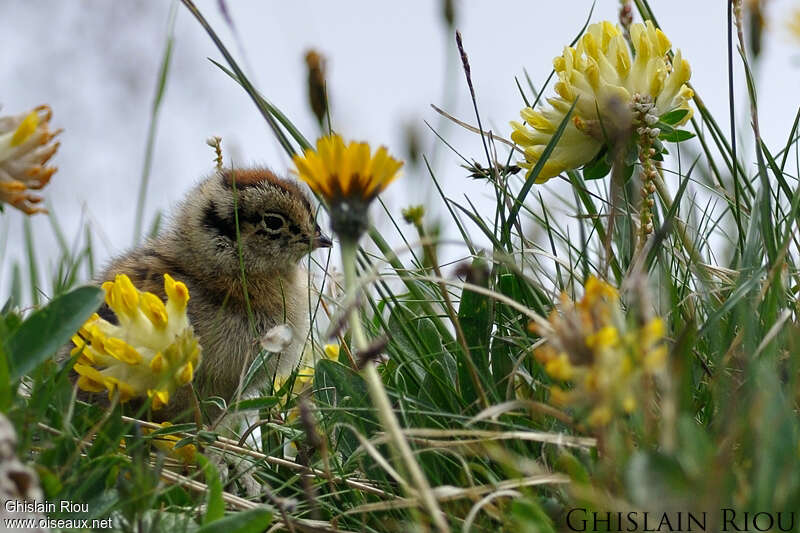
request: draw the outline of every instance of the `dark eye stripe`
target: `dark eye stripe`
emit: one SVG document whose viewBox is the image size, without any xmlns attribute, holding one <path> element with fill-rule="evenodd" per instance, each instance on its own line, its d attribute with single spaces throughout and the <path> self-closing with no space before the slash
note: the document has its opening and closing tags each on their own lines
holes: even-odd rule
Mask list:
<svg viewBox="0 0 800 533">
<path fill-rule="evenodd" d="M 248 223 L 254 225 L 259 225 L 262 219 L 261 215 L 257 213 L 247 213 L 243 212 L 240 207 L 238 214 L 239 224 L 240 222 L 240 229 L 243 224 Z"/>
<path fill-rule="evenodd" d="M 218 215 L 215 204 L 211 201 L 206 207 L 204 211 L 203 222 L 202 222 L 205 227 L 214 232 L 233 241 L 236 241 L 236 232 L 235 221 L 231 218 L 226 219 Z"/>
</svg>

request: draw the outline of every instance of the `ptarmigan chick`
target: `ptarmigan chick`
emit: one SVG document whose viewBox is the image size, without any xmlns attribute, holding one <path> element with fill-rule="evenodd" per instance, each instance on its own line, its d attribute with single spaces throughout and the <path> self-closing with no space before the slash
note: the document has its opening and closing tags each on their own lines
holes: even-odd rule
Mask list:
<svg viewBox="0 0 800 533">
<path fill-rule="evenodd" d="M 187 284 L 190 296 L 187 312 L 203 350 L 203 360 L 192 382 L 201 399 L 218 396 L 229 402 L 237 391 L 244 368 L 254 361 L 260 350 L 259 338 L 276 325 L 286 324 L 292 329 L 292 340 L 282 353 L 271 356 L 257 386 L 276 371 L 280 376 L 290 373 L 299 361 L 309 329 L 309 307 L 308 272 L 298 263 L 308 252 L 333 245 L 316 223 L 314 210 L 306 194 L 294 181 L 281 178 L 263 167 L 243 170 L 220 170 L 198 184 L 178 207 L 167 229 L 158 236 L 112 261 L 98 281 L 113 280 L 117 274 L 126 274 L 140 290 L 152 292 L 164 298 L 163 273 Z M 155 419 L 172 420 L 191 412 L 190 387 L 182 387 L 165 408 L 152 412 Z M 104 318 L 115 323 L 114 313 L 104 305 L 98 313 Z M 237 244 L 237 218 L 239 239 Z"/>
</svg>

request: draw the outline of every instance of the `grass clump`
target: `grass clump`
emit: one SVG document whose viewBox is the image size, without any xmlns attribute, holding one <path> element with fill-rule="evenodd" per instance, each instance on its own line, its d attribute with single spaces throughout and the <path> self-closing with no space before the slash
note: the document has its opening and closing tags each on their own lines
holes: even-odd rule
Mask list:
<svg viewBox="0 0 800 533">
<path fill-rule="evenodd" d="M 182 3 L 208 33 L 226 61 L 215 65 L 243 87 L 327 210 L 341 247 L 341 281 L 330 264 L 309 260 L 321 292 L 312 294 L 315 323 L 304 362 L 289 376 L 278 376 L 258 395 L 227 406 L 221 398 L 197 398 L 197 421 L 160 425 L 147 421 L 148 411 L 112 400 L 107 407 L 80 401 L 68 374 L 79 356 L 58 363 L 52 355 L 87 322 L 103 301 L 102 290 L 77 284 L 95 272 L 90 230 L 77 250 L 64 243 L 50 301 L 39 301 L 40 277 L 31 275 L 32 309 L 21 311 L 19 275 L 0 319 L 0 409 L 17 429 L 19 457 L 34 465 L 46 499 L 88 503 L 87 519 L 112 517 L 116 528 L 132 531 L 397 531 L 517 531 L 608 530 L 685 527 L 690 519 L 711 531 L 725 528 L 800 530 L 791 512 L 800 509 L 800 426 L 797 412 L 800 329 L 798 317 L 799 111 L 785 142 L 771 148 L 760 138 L 756 92 L 740 7 L 733 2 L 729 47 L 738 46 L 750 98 L 730 109 L 745 106 L 753 128 L 725 131 L 691 86 L 689 64 L 662 33 L 647 1 L 622 2 L 621 24 L 588 23 L 560 57 L 541 91 L 519 85 L 522 122 L 513 122 L 510 142 L 483 128 L 462 36 L 456 40 L 475 110 L 477 126 L 452 118 L 482 138 L 484 151 L 473 159 L 442 138 L 497 201 L 491 213 L 446 192 L 428 166 L 439 199 L 395 214 L 368 207 L 395 176 L 401 162 L 362 143 L 345 144 L 335 132 L 316 68 L 314 113 L 329 132 L 313 147 L 284 114 L 257 91 L 193 2 Z M 460 235 L 462 256 L 453 269 L 441 264 L 439 229 L 428 214 L 439 203 Z M 201 423 L 204 409 L 247 412 L 248 426 L 237 436 Z M 393 248 L 378 228 L 386 222 L 401 232 L 404 244 Z M 158 84 L 159 97 L 169 75 L 170 35 Z M 29 271 L 37 272 L 33 234 L 27 232 Z M 258 498 L 247 497 L 246 482 L 253 478 L 263 487 Z M 748 146 L 756 163 L 750 166 L 735 149 L 737 142 Z M 224 452 L 231 467 L 226 477 L 213 457 Z M 248 381 L 260 370 L 260 359 L 243 374 Z M 140 190 L 147 192 L 148 161 Z M 266 358 L 273 340 L 262 342 Z M 160 97 L 153 108 L 153 133 Z"/>
</svg>

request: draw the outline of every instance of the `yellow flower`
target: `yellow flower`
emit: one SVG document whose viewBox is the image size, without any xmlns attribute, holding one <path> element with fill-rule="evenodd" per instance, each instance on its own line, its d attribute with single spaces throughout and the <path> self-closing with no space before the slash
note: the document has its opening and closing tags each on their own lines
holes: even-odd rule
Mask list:
<svg viewBox="0 0 800 533">
<path fill-rule="evenodd" d="M 165 435 L 159 435 L 152 437 L 151 441 L 155 447 L 168 456 L 181 462 L 186 465 L 192 465 L 195 461 L 197 450 L 196 446 L 192 444 L 183 445 L 179 449 L 174 446 L 182 439 L 173 434 L 167 434 Z M 164 422 L 160 424 L 162 428 L 171 427 L 172 423 L 168 422 Z M 144 433 L 150 435 L 154 430 L 145 428 Z"/>
<path fill-rule="evenodd" d="M 601 427 L 607 425 L 612 420 L 613 412 L 608 405 L 602 405 L 592 409 L 592 410 L 587 418 L 587 423 L 593 427 Z"/>
<path fill-rule="evenodd" d="M 571 393 L 557 386 L 549 386 L 550 398 L 551 402 L 557 407 L 561 407 L 568 406 L 572 401 Z"/>
<path fill-rule="evenodd" d="M 575 303 L 566 296 L 562 294 L 560 312 L 554 310 L 548 318 L 549 328 L 534 326 L 533 332 L 542 335 L 547 342 L 533 352 L 534 359 L 543 365 L 544 371 L 555 381 L 571 384 L 569 391 L 560 386 L 550 386 L 550 402 L 557 407 L 571 406 L 586 414 L 585 422 L 595 428 L 607 425 L 616 414 L 630 414 L 646 402 L 639 402 L 636 395 L 642 392 L 642 380 L 651 377 L 663 368 L 666 360 L 667 348 L 663 341 L 665 330 L 663 319 L 656 318 L 638 323 L 626 317 L 621 306 L 618 291 L 605 281 L 590 277 L 585 284 L 583 297 Z"/>
<path fill-rule="evenodd" d="M 389 155 L 386 147 L 380 147 L 373 155 L 367 142 L 350 142 L 347 146 L 338 134 L 318 138 L 316 150 L 308 149 L 303 156 L 296 155 L 294 159 L 299 177 L 318 193 L 330 202 L 353 197 L 369 202 L 387 187 L 396 176 L 402 164 Z"/>
<path fill-rule="evenodd" d="M 593 159 L 604 145 L 607 132 L 619 125 L 621 112 L 632 112 L 637 101 L 644 99 L 652 103 L 652 112 L 657 117 L 677 109 L 685 109 L 689 112 L 678 122 L 685 123 L 692 114 L 687 101 L 694 95 L 686 84 L 691 74 L 690 67 L 678 49 L 671 63 L 666 55 L 672 45 L 666 36 L 649 21 L 631 25 L 630 33 L 634 51 L 633 58 L 621 29 L 609 21 L 590 25 L 574 47 L 565 47 L 563 54 L 554 59 L 554 68 L 559 80 L 555 85 L 557 96 L 546 99 L 549 105 L 536 110 L 529 107 L 520 112 L 527 126 L 513 120 L 511 139 L 524 150 L 526 160 L 520 163 L 530 173 L 572 105 L 577 100 L 572 116 L 556 146 L 536 178 L 538 184 L 566 170 L 577 168 Z"/>
<path fill-rule="evenodd" d="M 619 342 L 619 333 L 616 327 L 610 326 L 604 326 L 598 331 L 587 336 L 586 339 L 586 345 L 590 348 L 597 350 L 600 350 L 610 348 L 615 348 Z"/>
<path fill-rule="evenodd" d="M 338 361 L 339 356 L 340 352 L 340 346 L 337 344 L 326 344 L 324 347 L 324 352 L 328 360 Z"/>
<path fill-rule="evenodd" d="M 662 342 L 664 336 L 665 328 L 662 318 L 656 317 L 651 320 L 643 326 L 640 332 L 639 344 L 644 353 L 644 366 L 648 371 L 653 372 L 661 369 L 665 366 L 667 355 L 667 348 Z"/>
<path fill-rule="evenodd" d="M 316 150 L 309 149 L 302 155 L 294 155 L 295 173 L 316 193 L 322 196 L 330 208 L 330 214 L 334 231 L 341 236 L 357 238 L 366 230 L 366 210 L 373 199 L 384 190 L 395 178 L 403 163 L 390 156 L 386 148 L 382 146 L 372 153 L 369 144 L 364 142 L 350 142 L 347 146 L 337 133 L 317 139 Z"/>
<path fill-rule="evenodd" d="M 286 398 L 296 396 L 309 387 L 313 382 L 315 370 L 315 362 L 313 352 L 309 343 L 304 351 L 301 361 L 297 369 L 297 373 L 291 390 L 287 391 Z M 336 344 L 326 344 L 323 348 L 323 358 L 331 360 L 338 361 L 340 347 Z M 277 391 L 281 389 L 291 376 L 276 376 L 274 384 L 274 390 Z"/>
<path fill-rule="evenodd" d="M 313 382 L 315 369 L 315 363 L 312 359 L 311 354 L 311 349 L 305 353 L 298 372 L 291 394 L 296 395 L 309 386 Z M 326 344 L 323 348 L 324 358 L 333 361 L 338 361 L 340 350 L 339 344 Z"/>
<path fill-rule="evenodd" d="M 556 357 L 548 361 L 545 365 L 545 371 L 552 377 L 557 380 L 566 381 L 570 380 L 574 374 L 574 369 L 572 366 L 566 353 L 563 352 Z"/>
<path fill-rule="evenodd" d="M 164 274 L 167 304 L 154 294 L 139 291 L 126 275 L 118 275 L 114 281 L 102 284 L 106 294 L 106 303 L 118 318 L 118 325 L 112 324 L 95 314 L 87 321 L 73 338 L 72 356 L 80 354 L 74 368 L 79 375 L 78 385 L 83 391 L 94 392 L 107 391 L 110 399 L 116 391 L 123 403 L 135 398 L 150 398 L 152 409 L 159 409 L 167 404 L 177 388 L 191 382 L 200 363 L 201 348 L 190 324 L 186 312 L 189 294 L 185 285 Z"/>
<path fill-rule="evenodd" d="M 591 307 L 596 305 L 598 301 L 604 298 L 612 302 L 616 302 L 619 298 L 618 290 L 606 282 L 599 279 L 592 275 L 590 275 L 584 286 L 584 298 L 581 303 L 586 307 Z"/>
<path fill-rule="evenodd" d="M 30 191 L 40 190 L 48 183 L 57 169 L 45 165 L 58 149 L 60 143 L 51 141 L 61 130 L 50 131 L 49 124 L 52 114 L 48 105 L 42 105 L 30 112 L 12 116 L 0 117 L 0 209 L 4 202 L 28 214 L 45 213 L 45 209 L 37 205 L 43 199 Z"/>
</svg>

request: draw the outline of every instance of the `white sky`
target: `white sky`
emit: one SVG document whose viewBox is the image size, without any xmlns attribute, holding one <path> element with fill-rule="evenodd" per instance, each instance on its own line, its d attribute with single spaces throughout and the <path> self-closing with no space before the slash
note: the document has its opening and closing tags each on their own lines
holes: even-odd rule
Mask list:
<svg viewBox="0 0 800 533">
<path fill-rule="evenodd" d="M 60 169 L 44 192 L 69 239 L 76 237 L 82 214 L 89 217 L 98 236 L 97 257 L 99 264 L 130 246 L 151 103 L 164 44 L 169 2 L 86 0 L 4 0 L 0 6 L 0 99 L 4 113 L 16 113 L 46 102 L 54 109 L 53 126 L 65 128 L 55 163 Z M 405 157 L 404 127 L 413 123 L 421 133 L 427 154 L 438 144 L 435 170 L 451 197 L 465 193 L 492 209 L 488 185 L 468 179 L 458 160 L 436 140 L 421 121 L 442 125 L 430 102 L 473 124 L 474 116 L 460 65 L 447 79 L 447 53 L 453 66 L 456 52 L 453 36 L 446 32 L 439 1 L 374 2 L 369 0 L 340 2 L 228 0 L 242 42 L 249 75 L 261 92 L 285 112 L 308 138 L 316 138 L 317 126 L 307 104 L 303 53 L 312 46 L 328 56 L 328 79 L 334 126 L 343 136 L 387 145 L 396 156 Z M 245 93 L 205 58 L 223 60 L 197 22 L 181 7 L 178 14 L 172 69 L 161 113 L 145 219 L 148 224 L 157 210 L 168 210 L 196 180 L 212 169 L 212 152 L 204 143 L 209 136 L 222 135 L 226 152 L 240 164 L 259 162 L 285 174 L 290 163 Z M 456 1 L 458 22 L 471 63 L 473 78 L 484 125 L 505 138 L 522 105 L 514 80 L 525 68 L 539 86 L 549 73 L 552 59 L 575 35 L 588 14 L 590 1 Z M 727 132 L 725 3 L 706 0 L 650 0 L 664 31 L 693 67 L 692 83 Z M 800 45 L 790 40 L 783 24 L 795 0 L 772 0 L 759 75 L 759 91 L 762 134 L 768 145 L 779 149 L 785 142 L 800 99 Z M 443 204 L 430 194 L 428 176 L 420 169 L 407 168 L 406 175 L 383 196 L 394 213 L 412 203 L 429 203 L 436 212 Z M 8 240 L 0 265 L 0 303 L 7 296 L 11 264 L 24 261 L 21 214 L 10 208 L 0 219 L 0 244 L 7 233 Z M 56 256 L 55 239 L 46 216 L 32 218 L 44 278 L 49 280 Z M 451 125 L 442 130 L 448 141 L 469 157 L 484 163 L 480 138 Z M 197 0 L 198 5 L 236 56 L 242 57 L 213 0 Z M 617 0 L 598 0 L 592 21 L 616 20 Z"/>
</svg>

